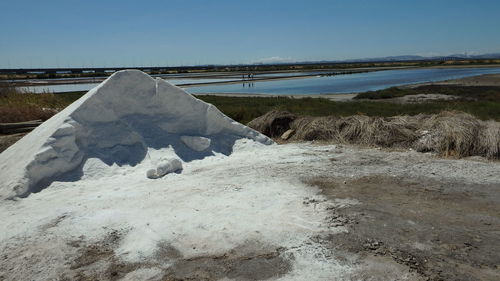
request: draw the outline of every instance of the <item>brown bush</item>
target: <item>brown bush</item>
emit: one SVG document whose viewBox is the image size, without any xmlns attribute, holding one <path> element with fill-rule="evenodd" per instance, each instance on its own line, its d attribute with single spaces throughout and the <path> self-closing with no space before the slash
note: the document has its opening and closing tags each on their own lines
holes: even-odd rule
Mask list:
<svg viewBox="0 0 500 281">
<path fill-rule="evenodd" d="M 286 131 L 290 128 L 290 123 L 297 117 L 289 112 L 273 110 L 249 122 L 248 126 L 258 131 L 262 132 L 268 136 L 273 137 L 278 137 L 282 135 Z"/>
<path fill-rule="evenodd" d="M 482 130 L 482 122 L 471 115 L 465 113 L 455 112 L 443 112 L 436 115 L 432 115 L 425 119 L 419 124 L 420 130 L 430 132 L 430 136 L 426 136 L 425 141 L 419 141 L 416 149 L 419 151 L 435 151 L 447 156 L 456 155 L 461 157 L 465 156 L 478 155 L 482 154 L 481 149 L 481 143 L 479 137 Z"/>
<path fill-rule="evenodd" d="M 296 131 L 292 139 L 298 140 L 328 140 L 340 143 L 352 143 L 364 145 L 395 146 L 404 146 L 414 141 L 419 136 L 415 131 L 416 125 L 412 122 L 412 119 L 405 116 L 392 117 L 388 118 L 372 117 L 361 115 L 353 115 L 355 116 L 343 117 L 302 117 L 295 120 L 290 127 Z"/>
<path fill-rule="evenodd" d="M 371 146 L 407 148 L 412 148 L 422 152 L 430 151 L 440 153 L 441 155 L 462 157 L 476 155 L 484 156 L 493 159 L 500 159 L 500 123 L 493 121 L 482 121 L 468 114 L 460 112 L 443 112 L 435 115 L 398 116 L 390 117 L 371 117 L 363 115 L 355 115 L 347 117 L 336 117 L 332 116 L 324 117 L 296 117 L 288 126 L 296 132 L 289 140 L 303 140 L 310 141 L 314 140 L 331 141 L 337 143 L 357 144 Z M 290 113 L 274 111 L 263 118 L 259 117 L 250 123 L 259 124 L 253 127 L 271 137 L 278 137 L 285 131 L 274 129 L 272 116 L 288 116 Z"/>
<path fill-rule="evenodd" d="M 291 139 L 300 140 L 305 140 L 309 141 L 314 140 L 338 140 L 337 132 L 332 124 L 334 124 L 338 117 L 331 116 L 326 117 L 301 117 L 297 119 L 291 124 L 290 128 L 294 130 L 295 132 Z"/>
<path fill-rule="evenodd" d="M 482 154 L 486 155 L 486 157 L 493 159 L 500 159 L 500 123 L 493 121 L 486 121 L 483 125 L 483 129 L 481 133 L 480 140 L 480 150 Z"/>
<path fill-rule="evenodd" d="M 40 119 L 44 121 L 48 119 L 65 106 L 54 94 L 47 93 L 39 94 L 31 94 L 17 88 L 11 87 L 8 85 L 2 85 L 0 88 L 0 122 L 20 122 Z"/>
<path fill-rule="evenodd" d="M 52 109 L 45 109 L 37 106 L 26 104 L 27 105 L 5 106 L 0 106 L 0 123 L 11 123 L 27 121 L 36 120 L 40 120 L 44 121 L 48 119 L 58 112 Z"/>
</svg>

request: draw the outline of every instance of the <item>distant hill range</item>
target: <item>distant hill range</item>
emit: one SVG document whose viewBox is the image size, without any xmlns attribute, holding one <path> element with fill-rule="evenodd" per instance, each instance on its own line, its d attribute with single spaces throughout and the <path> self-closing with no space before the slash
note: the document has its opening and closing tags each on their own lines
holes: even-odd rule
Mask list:
<svg viewBox="0 0 500 281">
<path fill-rule="evenodd" d="M 488 54 L 473 55 L 461 54 L 456 54 L 444 56 L 424 56 L 412 55 L 392 56 L 371 58 L 367 58 L 348 60 L 344 60 L 344 62 L 359 62 L 382 61 L 408 61 L 431 60 L 450 60 L 481 59 L 500 59 L 500 53 L 490 53 Z"/>
<path fill-rule="evenodd" d="M 414 61 L 430 61 L 434 60 L 438 61 L 455 60 L 480 59 L 500 59 L 500 53 L 489 53 L 487 54 L 472 55 L 464 54 L 455 54 L 444 56 L 424 56 L 412 55 L 390 56 L 385 57 L 365 58 L 356 59 L 338 60 L 309 61 L 303 62 L 295 62 L 298 63 L 342 63 L 381 62 L 391 62 Z M 286 64 L 291 64 L 289 63 L 283 63 Z"/>
<path fill-rule="evenodd" d="M 455 54 L 443 56 L 426 56 L 412 55 L 390 56 L 383 57 L 365 58 L 356 59 L 336 60 L 307 61 L 270 61 L 266 63 L 260 62 L 253 63 L 253 65 L 282 65 L 305 64 L 313 64 L 344 63 L 355 63 L 378 62 L 393 62 L 416 61 L 446 61 L 474 59 L 500 59 L 500 53 L 489 53 L 485 54 L 472 55 L 466 54 Z"/>
</svg>

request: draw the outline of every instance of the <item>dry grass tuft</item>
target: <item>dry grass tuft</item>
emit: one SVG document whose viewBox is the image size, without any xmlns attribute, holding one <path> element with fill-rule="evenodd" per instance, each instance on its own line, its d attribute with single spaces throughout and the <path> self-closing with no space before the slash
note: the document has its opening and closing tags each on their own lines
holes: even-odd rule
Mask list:
<svg viewBox="0 0 500 281">
<path fill-rule="evenodd" d="M 500 123 L 493 121 L 486 121 L 483 125 L 483 129 L 481 133 L 480 140 L 480 147 L 482 154 L 491 159 L 500 159 Z"/>
<path fill-rule="evenodd" d="M 420 124 L 420 130 L 423 132 L 428 132 L 422 141 L 418 141 L 416 149 L 419 151 L 434 151 L 446 156 L 457 156 L 461 157 L 481 154 L 481 145 L 479 137 L 482 130 L 482 122 L 471 115 L 465 113 L 455 112 L 443 112 L 436 115 L 432 115 Z"/>
<path fill-rule="evenodd" d="M 281 111 L 273 110 L 255 119 L 248 123 L 248 126 L 258 131 L 262 132 L 268 136 L 273 137 L 279 137 L 286 131 L 290 128 L 290 124 L 296 117 L 295 115 L 285 111 Z"/>
<path fill-rule="evenodd" d="M 291 126 L 296 132 L 292 139 L 299 140 L 328 140 L 340 143 L 351 143 L 365 145 L 377 145 L 386 147 L 393 146 L 403 146 L 415 140 L 418 136 L 415 130 L 415 124 L 411 123 L 411 118 L 404 116 L 386 118 L 376 117 L 370 117 L 362 115 L 355 115 L 347 117 L 305 117 L 299 118 L 293 122 Z"/>
<path fill-rule="evenodd" d="M 33 105 L 26 104 L 24 105 L 19 105 L 15 106 L 3 105 L 0 106 L 0 123 L 13 123 L 27 121 L 36 120 L 40 120 L 44 121 L 48 119 L 58 112 L 51 109 L 46 109 L 38 107 Z"/>
<path fill-rule="evenodd" d="M 355 115 L 347 117 L 336 117 L 332 116 L 324 117 L 298 117 L 288 124 L 295 132 L 290 140 L 304 140 L 308 141 L 317 140 L 371 146 L 405 148 L 412 148 L 422 152 L 436 152 L 444 156 L 450 156 L 463 157 L 476 155 L 483 156 L 493 159 L 500 159 L 500 123 L 493 121 L 482 121 L 468 114 L 460 112 L 444 112 L 434 115 L 426 115 L 383 117 L 371 117 L 363 115 Z M 264 118 L 251 121 L 256 129 L 272 137 L 278 137 L 285 131 L 276 129 L 272 126 L 273 116 L 288 116 L 288 112 L 273 112 Z"/>
<path fill-rule="evenodd" d="M 64 108 L 66 105 L 56 98 L 55 94 L 46 93 L 42 94 L 31 94 L 10 86 L 8 85 L 0 85 L 0 122 L 18 122 L 41 119 L 45 121 L 58 112 L 58 110 Z"/>
<path fill-rule="evenodd" d="M 330 116 L 328 117 L 302 117 L 295 120 L 290 126 L 295 132 L 291 139 L 312 141 L 310 140 L 337 140 L 338 137 L 335 130 L 331 125 L 334 124 L 337 117 Z"/>
</svg>

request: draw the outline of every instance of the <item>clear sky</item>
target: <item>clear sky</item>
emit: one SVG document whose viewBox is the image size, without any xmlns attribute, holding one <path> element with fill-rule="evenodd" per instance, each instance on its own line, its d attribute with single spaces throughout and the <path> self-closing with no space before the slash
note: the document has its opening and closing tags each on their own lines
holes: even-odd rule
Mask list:
<svg viewBox="0 0 500 281">
<path fill-rule="evenodd" d="M 204 64 L 229 64 L 262 62 L 347 59 L 399 55 L 444 55 L 456 53 L 487 53 L 500 51 L 500 0 L 375 0 L 325 1 L 305 0 L 301 1 L 287 0 L 172 0 L 158 1 L 138 0 L 134 1 L 88 0 L 0 0 L 0 67 L 80 67 L 103 66 L 166 66 Z"/>
</svg>

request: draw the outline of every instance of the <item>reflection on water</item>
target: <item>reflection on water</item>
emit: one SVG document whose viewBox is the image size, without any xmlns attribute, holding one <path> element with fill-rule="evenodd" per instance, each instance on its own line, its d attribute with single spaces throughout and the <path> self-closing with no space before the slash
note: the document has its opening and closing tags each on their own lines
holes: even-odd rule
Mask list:
<svg viewBox="0 0 500 281">
<path fill-rule="evenodd" d="M 254 82 L 243 82 L 242 85 L 243 88 L 247 87 L 248 88 L 253 88 L 254 86 Z"/>
<path fill-rule="evenodd" d="M 220 85 L 216 85 L 188 88 L 186 90 L 191 93 L 252 93 L 275 94 L 291 95 L 298 94 L 351 93 L 369 91 L 382 89 L 394 86 L 417 83 L 455 79 L 471 76 L 493 73 L 500 73 L 500 68 L 452 68 L 448 69 L 410 69 L 390 70 L 325 77 L 316 77 L 299 79 L 259 82 L 255 82 L 253 87 L 243 87 L 239 84 Z"/>
</svg>

